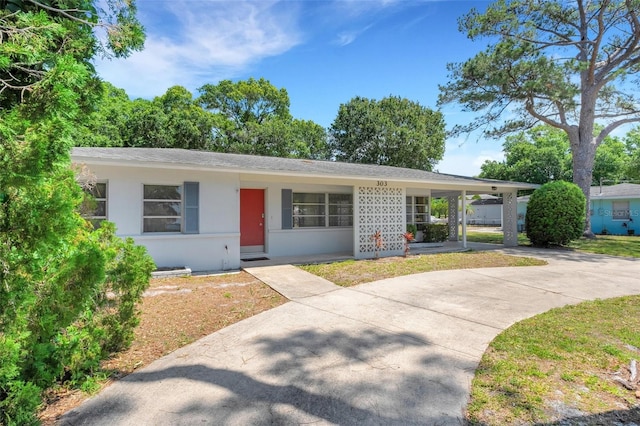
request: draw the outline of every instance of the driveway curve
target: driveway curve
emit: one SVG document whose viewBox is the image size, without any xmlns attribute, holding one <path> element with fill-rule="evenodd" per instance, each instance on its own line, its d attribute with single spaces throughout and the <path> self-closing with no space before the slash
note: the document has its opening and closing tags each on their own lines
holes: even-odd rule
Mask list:
<svg viewBox="0 0 640 426">
<path fill-rule="evenodd" d="M 489 342 L 503 330 L 518 321 L 552 308 L 598 298 L 606 298 L 640 293 L 640 260 L 567 252 L 515 248 L 502 250 L 508 254 L 542 257 L 550 263 L 546 266 L 478 269 L 432 272 L 383 280 L 348 288 L 340 288 L 289 265 L 249 269 L 257 276 L 290 298 L 290 302 L 221 330 L 177 351 L 118 381 L 63 417 L 59 423 L 65 425 L 271 425 L 308 424 L 373 425 L 438 425 L 461 424 L 474 372 Z"/>
</svg>

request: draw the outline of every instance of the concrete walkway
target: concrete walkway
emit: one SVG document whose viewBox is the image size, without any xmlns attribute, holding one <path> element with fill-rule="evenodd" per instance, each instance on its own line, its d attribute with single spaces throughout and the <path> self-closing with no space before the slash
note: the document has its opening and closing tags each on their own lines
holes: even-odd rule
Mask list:
<svg viewBox="0 0 640 426">
<path fill-rule="evenodd" d="M 67 425 L 250 425 L 329 424 L 352 425 L 434 425 L 461 424 L 474 371 L 489 342 L 504 329 L 522 319 L 558 306 L 594 299 L 640 293 L 640 261 L 562 251 L 541 251 L 524 248 L 502 250 L 510 254 L 536 256 L 547 259 L 550 265 L 538 267 L 498 268 L 433 272 L 384 280 L 344 289 L 288 265 L 248 269 L 293 301 L 226 328 L 177 351 L 120 380 L 78 408 L 66 414 L 60 423 Z"/>
</svg>

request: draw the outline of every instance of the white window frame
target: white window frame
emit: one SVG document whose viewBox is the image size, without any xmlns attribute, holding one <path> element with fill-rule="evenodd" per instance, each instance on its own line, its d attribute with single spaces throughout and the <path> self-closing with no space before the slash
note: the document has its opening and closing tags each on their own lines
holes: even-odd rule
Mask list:
<svg viewBox="0 0 640 426">
<path fill-rule="evenodd" d="M 430 197 L 425 195 L 421 195 L 415 196 L 407 195 L 405 201 L 406 203 L 406 220 L 407 224 L 420 225 L 424 224 L 429 223 L 430 215 Z M 418 206 L 425 206 L 425 212 L 420 212 L 420 213 L 416 211 Z M 416 202 L 416 198 L 423 198 L 426 200 L 425 204 Z M 418 215 L 424 215 L 424 221 L 418 221 L 417 218 Z M 408 203 L 406 199 L 411 199 Z"/>
<path fill-rule="evenodd" d="M 344 194 L 338 193 L 326 193 L 327 213 L 327 226 L 333 228 L 346 228 L 353 227 L 353 195 L 345 193 Z M 349 203 L 332 202 L 331 197 L 336 196 L 340 197 L 347 196 L 351 198 Z M 339 210 L 347 209 L 348 213 L 344 214 L 339 213 L 337 214 L 332 214 L 331 211 L 332 206 Z M 342 222 L 346 220 L 347 224 L 341 224 L 331 225 L 332 219 L 337 219 L 338 222 Z"/>
<path fill-rule="evenodd" d="M 630 200 L 612 200 L 612 221 L 627 221 L 631 218 L 630 213 Z M 626 208 L 619 209 L 620 205 L 626 205 Z M 616 204 L 618 204 L 618 208 L 616 208 Z M 621 212 L 623 214 L 617 214 Z"/>
<path fill-rule="evenodd" d="M 300 191 L 296 192 L 292 192 L 292 229 L 309 229 L 340 228 L 353 228 L 353 195 L 349 193 L 333 193 L 321 192 Z M 322 202 L 310 202 L 306 203 L 300 202 L 295 202 L 296 195 L 309 194 L 316 196 L 322 196 Z M 299 218 L 309 217 L 321 218 L 322 225 L 308 226 L 299 226 Z M 315 206 L 319 207 L 323 214 L 311 214 L 307 215 L 296 213 L 301 211 L 306 206 Z M 330 202 L 332 196 L 347 196 L 351 197 L 351 203 L 347 204 L 338 203 L 334 202 Z M 350 214 L 331 214 L 332 207 L 336 207 L 340 209 L 350 209 Z M 345 217 L 348 225 L 332 225 L 332 219 L 337 219 L 338 222 L 342 222 Z"/>
<path fill-rule="evenodd" d="M 93 212 L 93 214 L 85 216 L 85 219 L 89 220 L 93 225 L 96 228 L 100 226 L 100 222 L 108 220 L 108 181 L 101 181 L 96 182 L 84 191 L 89 195 L 92 196 L 96 203 L 104 203 L 104 215 L 96 215 L 97 205 Z M 94 192 L 98 185 L 104 185 L 104 197 L 97 196 L 99 195 Z"/>
<path fill-rule="evenodd" d="M 143 184 L 142 189 L 142 232 L 145 234 L 171 234 L 182 233 L 184 226 L 184 188 L 182 184 L 157 184 Z M 164 203 L 179 203 L 180 206 L 178 215 L 151 215 L 145 214 L 145 203 Z M 145 188 L 150 186 L 176 188 L 180 195 L 180 199 L 145 198 Z M 153 230 L 146 230 L 145 223 L 148 218 L 149 220 L 156 219 L 176 219 L 179 224 L 179 229 L 175 230 L 167 230 L 163 231 Z"/>
</svg>

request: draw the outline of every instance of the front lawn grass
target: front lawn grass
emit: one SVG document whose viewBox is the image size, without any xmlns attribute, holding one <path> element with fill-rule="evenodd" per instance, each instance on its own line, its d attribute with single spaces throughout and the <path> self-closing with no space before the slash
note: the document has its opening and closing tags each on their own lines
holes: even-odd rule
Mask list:
<svg viewBox="0 0 640 426">
<path fill-rule="evenodd" d="M 496 337 L 482 358 L 472 384 L 471 399 L 467 409 L 467 419 L 473 424 L 545 424 L 559 421 L 570 413 L 592 421 L 581 424 L 613 424 L 614 420 L 639 420 L 640 406 L 634 391 L 626 389 L 614 380 L 616 371 L 622 379 L 629 379 L 629 369 L 631 359 L 640 359 L 640 295 L 619 298 L 586 302 L 576 305 L 555 309 L 517 323 Z"/>
<path fill-rule="evenodd" d="M 497 244 L 503 244 L 503 232 L 473 231 L 467 231 L 467 241 L 470 242 L 484 243 Z M 518 245 L 531 245 L 529 240 L 524 233 L 518 233 Z M 460 235 L 461 237 L 461 230 Z"/>
<path fill-rule="evenodd" d="M 624 236 L 598 235 L 593 239 L 581 238 L 570 243 L 566 247 L 577 251 L 615 256 L 630 257 L 640 258 L 640 236 Z M 467 231 L 467 241 L 472 242 L 498 244 L 503 244 L 503 234 L 500 232 L 476 231 Z M 518 233 L 518 244 L 527 246 L 531 244 L 525 233 Z"/>
<path fill-rule="evenodd" d="M 391 257 L 367 260 L 350 260 L 328 264 L 304 265 L 299 267 L 311 273 L 322 277 L 338 285 L 346 287 L 387 278 L 425 272 L 441 270 L 466 269 L 488 267 L 527 266 L 545 265 L 547 262 L 537 259 L 524 257 L 512 256 L 494 252 L 464 252 L 460 253 L 447 253 L 411 256 L 406 257 Z"/>
<path fill-rule="evenodd" d="M 568 247 L 579 251 L 616 256 L 631 257 L 640 258 L 640 236 L 623 236 L 599 235 L 594 239 L 583 238 L 569 243 Z"/>
</svg>

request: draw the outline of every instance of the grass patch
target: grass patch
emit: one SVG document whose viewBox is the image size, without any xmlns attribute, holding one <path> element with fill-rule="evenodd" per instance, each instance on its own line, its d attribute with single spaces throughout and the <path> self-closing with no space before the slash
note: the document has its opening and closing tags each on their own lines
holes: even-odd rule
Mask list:
<svg viewBox="0 0 640 426">
<path fill-rule="evenodd" d="M 484 243 L 497 244 L 503 244 L 503 236 L 502 232 L 475 231 L 467 231 L 467 241 L 470 242 Z M 524 233 L 518 233 L 518 245 L 529 245 L 531 244 L 529 240 Z"/>
<path fill-rule="evenodd" d="M 640 258 L 640 236 L 623 236 L 599 235 L 594 239 L 581 238 L 570 243 L 566 247 L 577 251 L 615 256 Z M 503 234 L 500 232 L 476 231 L 467 231 L 467 241 L 480 243 L 503 244 Z M 518 233 L 518 245 L 532 245 L 524 233 Z"/>
<path fill-rule="evenodd" d="M 572 242 L 567 246 L 573 249 L 585 252 L 608 255 L 640 258 L 640 236 L 621 236 L 599 235 L 594 239 L 590 239 L 582 238 Z"/>
<path fill-rule="evenodd" d="M 588 302 L 555 309 L 516 324 L 496 337 L 482 358 L 472 384 L 471 400 L 467 408 L 467 419 L 473 424 L 524 424 L 556 422 L 575 410 L 590 414 L 590 418 L 599 421 L 613 411 L 628 410 L 627 415 L 638 416 L 637 401 L 634 391 L 627 390 L 612 380 L 614 373 L 628 374 L 626 368 L 631 360 L 640 358 L 640 312 L 640 295 Z M 609 424 L 595 422 L 587 424 Z"/>
<path fill-rule="evenodd" d="M 546 261 L 530 258 L 513 256 L 492 252 L 464 252 L 460 253 L 447 253 L 411 256 L 406 257 L 391 257 L 372 260 L 351 260 L 327 264 L 309 265 L 299 266 L 304 270 L 324 278 L 338 285 L 346 287 L 387 278 L 440 270 L 466 269 L 488 267 L 525 266 L 545 265 Z"/>
</svg>

